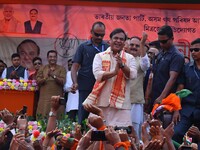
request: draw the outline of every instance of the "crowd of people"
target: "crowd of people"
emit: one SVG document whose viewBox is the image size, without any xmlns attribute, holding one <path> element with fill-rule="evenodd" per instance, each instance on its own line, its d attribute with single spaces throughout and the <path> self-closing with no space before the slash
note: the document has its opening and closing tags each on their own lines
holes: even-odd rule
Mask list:
<svg viewBox="0 0 200 150">
<path fill-rule="evenodd" d="M 42 59 L 38 56 L 32 59 L 35 72 L 29 76 L 29 72 L 20 62 L 20 57 L 19 53 L 14 53 L 11 58 L 13 66 L 8 67 L 0 60 L 1 78 L 36 80 L 39 88 L 35 93 L 34 108 L 34 119 L 38 119 L 37 114 L 48 118 L 45 140 L 30 142 L 30 135 L 26 133 L 27 118 L 25 114 L 19 112 L 13 116 L 6 108 L 0 112 L 0 117 L 8 125 L 0 135 L 0 143 L 2 143 L 4 149 L 18 150 L 29 149 L 76 149 L 80 150 L 91 149 L 103 149 L 107 150 L 116 149 L 151 150 L 200 149 L 200 118 L 198 114 L 200 111 L 200 96 L 199 92 L 200 78 L 200 38 L 193 40 L 189 49 L 192 55 L 193 61 L 188 60 L 176 47 L 173 42 L 174 36 L 172 28 L 167 25 L 160 27 L 158 33 L 158 40 L 147 43 L 148 36 L 146 32 L 141 33 L 141 37 L 135 36 L 129 38 L 124 30 L 120 28 L 114 29 L 110 34 L 110 40 L 107 42 L 102 40 L 106 32 L 106 26 L 101 22 L 96 22 L 92 25 L 91 32 L 91 39 L 80 44 L 76 51 L 74 58 L 68 61 L 68 72 L 64 67 L 57 64 L 57 53 L 54 49 L 47 52 L 48 65 L 42 65 Z M 56 122 L 67 112 L 71 120 L 76 121 L 76 114 L 78 117 L 78 124 L 67 138 L 60 129 L 56 128 Z M 174 102 L 169 96 L 178 92 L 183 96 L 178 95 Z M 85 119 L 87 119 L 88 130 L 83 130 L 82 126 Z M 152 110 L 155 106 L 159 106 L 155 115 Z M 176 103 L 180 103 L 180 107 L 175 107 Z M 170 103 L 165 102 L 170 99 Z"/>
</svg>

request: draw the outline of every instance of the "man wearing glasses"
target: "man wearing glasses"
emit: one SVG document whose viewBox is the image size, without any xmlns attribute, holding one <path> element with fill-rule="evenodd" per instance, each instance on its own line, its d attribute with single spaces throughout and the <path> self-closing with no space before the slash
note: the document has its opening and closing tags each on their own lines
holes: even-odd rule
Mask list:
<svg viewBox="0 0 200 150">
<path fill-rule="evenodd" d="M 108 44 L 103 41 L 103 38 L 105 34 L 105 25 L 101 22 L 96 22 L 92 25 L 91 34 L 91 39 L 81 44 L 78 48 L 74 57 L 72 66 L 71 71 L 73 85 L 72 86 L 72 92 L 75 92 L 78 88 L 79 92 L 79 103 L 78 116 L 78 120 L 79 124 L 81 124 L 83 120 L 87 118 L 88 116 L 88 112 L 84 110 L 83 106 L 82 105 L 83 101 L 85 100 L 92 90 L 95 80 L 92 70 L 92 66 L 94 57 L 97 53 L 105 51 L 108 47 Z"/>
<path fill-rule="evenodd" d="M 200 125 L 200 91 L 200 41 L 200 37 L 192 42 L 191 41 L 191 46 L 190 51 L 192 55 L 193 61 L 188 64 L 185 65 L 183 71 L 181 75 L 181 81 L 179 85 L 180 90 L 181 89 L 188 89 L 193 93 L 188 96 L 182 99 L 181 103 L 182 105 L 182 109 L 179 115 L 179 111 L 177 120 L 181 121 L 179 122 L 178 122 L 174 129 L 175 129 L 175 133 L 173 139 L 178 142 L 181 143 L 184 135 L 188 131 L 187 135 L 190 136 L 195 139 L 198 138 L 198 139 L 200 143 L 200 131 L 199 133 Z"/>
<path fill-rule="evenodd" d="M 150 104 L 152 108 L 155 103 L 161 103 L 161 101 L 171 93 L 177 92 L 176 91 L 177 87 L 177 83 L 176 82 L 179 75 L 183 67 L 184 63 L 184 58 L 183 56 L 173 44 L 174 37 L 173 36 L 173 32 L 171 27 L 167 25 L 164 25 L 159 29 L 158 34 L 158 41 L 160 42 L 161 50 L 157 57 L 157 59 L 153 69 L 153 74 L 154 74 L 153 78 L 152 91 L 152 95 L 151 102 Z"/>
</svg>

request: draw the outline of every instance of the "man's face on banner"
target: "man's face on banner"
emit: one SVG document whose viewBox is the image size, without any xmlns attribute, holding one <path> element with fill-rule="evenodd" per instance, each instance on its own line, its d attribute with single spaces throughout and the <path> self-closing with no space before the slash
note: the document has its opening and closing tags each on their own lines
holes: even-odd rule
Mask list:
<svg viewBox="0 0 200 150">
<path fill-rule="evenodd" d="M 29 42 L 21 44 L 21 46 L 19 48 L 19 52 L 18 52 L 21 58 L 21 65 L 29 69 L 30 70 L 34 70 L 34 67 L 32 63 L 33 58 L 37 57 L 38 55 L 39 57 L 39 52 L 38 48 L 34 43 Z"/>
<path fill-rule="evenodd" d="M 33 21 L 37 21 L 38 17 L 38 12 L 36 10 L 32 10 L 30 13 L 30 20 Z"/>
<path fill-rule="evenodd" d="M 12 7 L 8 6 L 7 5 L 4 9 L 3 13 L 4 17 L 6 20 L 10 20 L 13 16 L 14 12 Z"/>
</svg>

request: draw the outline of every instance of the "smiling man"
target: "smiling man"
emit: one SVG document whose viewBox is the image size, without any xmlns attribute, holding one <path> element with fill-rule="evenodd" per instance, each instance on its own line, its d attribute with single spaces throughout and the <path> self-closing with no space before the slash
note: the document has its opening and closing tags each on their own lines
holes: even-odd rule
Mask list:
<svg viewBox="0 0 200 150">
<path fill-rule="evenodd" d="M 110 37 L 110 46 L 107 50 L 96 55 L 93 62 L 93 71 L 96 81 L 94 87 L 92 91 L 83 104 L 87 110 L 87 104 L 94 104 L 103 110 L 103 115 L 106 122 L 106 125 L 111 126 L 132 126 L 131 117 L 131 113 L 130 108 L 131 110 L 130 93 L 130 79 L 133 79 L 137 77 L 137 72 L 135 58 L 131 55 L 123 51 L 122 50 L 124 46 L 127 37 L 123 29 L 117 28 L 111 32 Z"/>
<path fill-rule="evenodd" d="M 151 108 L 155 103 L 159 103 L 171 93 L 172 93 L 176 92 L 177 86 L 177 79 L 179 75 L 182 70 L 184 63 L 184 58 L 183 56 L 174 45 L 173 42 L 174 38 L 173 33 L 173 31 L 171 27 L 167 25 L 164 25 L 159 29 L 158 34 L 158 41 L 160 42 L 161 50 L 157 57 L 157 58 L 153 71 L 154 76 L 153 77 L 152 91 Z"/>
<path fill-rule="evenodd" d="M 66 78 L 66 70 L 64 67 L 57 64 L 57 52 L 54 50 L 50 50 L 47 54 L 48 64 L 44 66 L 40 67 L 40 68 L 37 73 L 36 79 L 41 93 L 39 99 L 37 111 L 37 114 L 41 114 L 43 116 L 47 116 L 50 111 L 51 107 L 51 104 L 49 100 L 51 99 L 51 96 L 56 95 L 64 96 L 63 95 L 63 88 Z M 60 108 L 59 106 L 59 113 L 58 117 L 60 114 L 64 114 L 64 110 L 65 108 L 63 104 Z M 51 111 L 50 116 L 51 118 L 53 113 Z"/>
</svg>

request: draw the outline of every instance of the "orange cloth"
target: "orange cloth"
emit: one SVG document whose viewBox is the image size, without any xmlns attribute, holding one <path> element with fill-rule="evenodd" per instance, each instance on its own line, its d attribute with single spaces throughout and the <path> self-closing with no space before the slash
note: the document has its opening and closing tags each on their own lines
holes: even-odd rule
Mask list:
<svg viewBox="0 0 200 150">
<path fill-rule="evenodd" d="M 107 127 L 104 125 L 101 127 L 97 129 L 99 130 L 103 130 Z"/>
<path fill-rule="evenodd" d="M 115 144 L 114 147 L 115 149 L 121 146 L 123 146 L 125 150 L 128 150 L 128 145 L 124 142 L 119 142 Z"/>
<path fill-rule="evenodd" d="M 72 150 L 76 150 L 76 149 L 78 145 L 78 140 L 74 140 L 74 145 L 69 149 Z"/>
<path fill-rule="evenodd" d="M 154 115 L 156 110 L 159 106 L 161 106 L 166 110 L 170 111 L 170 112 L 174 111 L 179 110 L 182 108 L 181 105 L 181 101 L 180 99 L 176 94 L 172 93 L 164 99 L 162 100 L 161 104 L 155 104 L 152 110 L 151 114 Z"/>
</svg>

